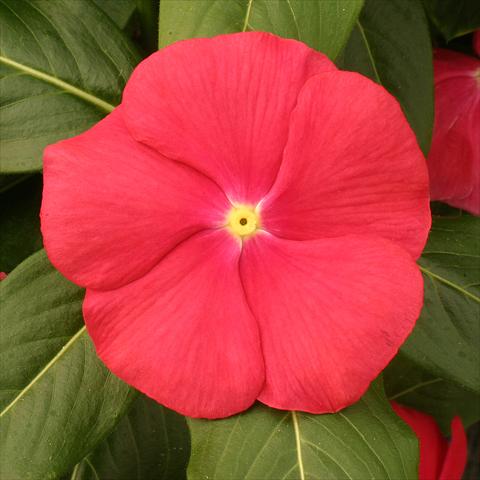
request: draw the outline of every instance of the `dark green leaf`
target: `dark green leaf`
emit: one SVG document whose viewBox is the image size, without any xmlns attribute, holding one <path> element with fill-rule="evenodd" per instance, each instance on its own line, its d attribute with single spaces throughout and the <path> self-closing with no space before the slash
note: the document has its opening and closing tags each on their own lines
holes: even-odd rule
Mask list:
<svg viewBox="0 0 480 480">
<path fill-rule="evenodd" d="M 154 53 L 158 48 L 158 22 L 159 16 L 160 0 L 135 0 L 136 6 L 136 17 L 135 28 L 133 35 L 146 53 Z"/>
<path fill-rule="evenodd" d="M 40 175 L 16 177 L 19 183 L 13 186 L 9 183 L 9 188 L 0 195 L 0 271 L 9 272 L 28 256 L 42 248 L 42 239 L 40 231 L 39 215 L 42 192 L 42 179 Z"/>
<path fill-rule="evenodd" d="M 0 88 L 2 92 L 0 126 L 2 134 L 0 146 L 1 156 L 0 172 L 20 172 L 40 170 L 42 151 L 46 145 L 80 133 L 98 121 L 118 103 L 124 85 L 139 57 L 126 37 L 102 11 L 90 0 L 75 1 L 57 0 L 42 1 L 38 0 L 0 0 Z"/>
<path fill-rule="evenodd" d="M 297 412 L 288 412 L 271 409 L 259 404 L 241 414 L 227 419 L 211 421 L 201 420 L 189 420 L 192 437 L 192 454 L 188 472 L 189 479 L 231 480 L 316 479 L 363 479 L 372 478 L 397 480 L 416 478 L 417 452 L 417 440 L 411 431 L 392 411 L 385 397 L 381 383 L 377 381 L 358 403 L 336 414 L 314 415 Z"/>
<path fill-rule="evenodd" d="M 125 34 L 135 42 L 145 54 L 150 54 L 158 49 L 158 28 L 159 0 L 93 0 L 96 4 L 101 9 L 115 22 L 117 26 L 123 30 Z"/>
<path fill-rule="evenodd" d="M 419 143 L 424 153 L 428 152 L 431 138 L 433 122 L 433 75 L 431 43 L 427 23 L 420 0 L 367 0 L 364 7 L 341 58 L 337 61 L 341 68 L 360 72 L 381 84 L 398 99 L 409 122 L 416 134 Z"/>
<path fill-rule="evenodd" d="M 435 217 L 429 240 L 419 263 L 424 274 L 425 290 L 425 304 L 421 315 L 413 332 L 401 349 L 405 356 L 432 374 L 478 393 L 480 392 L 480 354 L 479 350 L 480 336 L 480 219 L 466 215 L 454 217 Z"/>
<path fill-rule="evenodd" d="M 160 6 L 160 23 L 159 44 L 160 48 L 181 39 L 201 37 L 209 37 L 220 34 L 252 30 L 271 32 L 280 36 L 297 39 L 326 54 L 331 58 L 335 58 L 346 42 L 363 4 L 363 0 L 309 0 L 242 0 L 238 1 L 210 0 L 162 0 Z"/>
<path fill-rule="evenodd" d="M 403 355 L 399 354 L 386 369 L 383 374 L 387 395 L 393 400 L 429 414 L 435 418 L 446 435 L 450 435 L 450 424 L 453 416 L 460 415 L 465 426 L 469 426 L 480 419 L 480 396 L 468 390 L 463 389 L 457 385 L 429 373 L 422 369 Z"/>
<path fill-rule="evenodd" d="M 115 429 L 99 447 L 75 468 L 71 478 L 77 480 L 181 480 L 186 478 L 186 471 L 190 449 L 190 443 L 189 434 L 185 419 L 181 416 L 150 399 L 142 395 L 137 398 L 128 414 L 120 421 Z"/>
<path fill-rule="evenodd" d="M 435 27 L 443 34 L 444 38 L 448 41 L 456 37 L 472 32 L 477 29 L 480 29 L 480 8 L 478 0 L 422 0 L 428 15 Z"/>
<path fill-rule="evenodd" d="M 34 176 L 36 174 L 25 174 L 20 174 L 0 175 L 0 195 L 6 192 L 10 189 L 21 183 L 26 180 Z"/>
<path fill-rule="evenodd" d="M 85 330 L 81 310 L 83 291 L 64 279 L 50 264 L 44 252 L 40 251 L 29 258 L 0 283 L 0 296 L 2 324 L 2 334 L 0 338 L 0 462 L 1 477 L 8 480 L 53 479 L 67 472 L 93 449 L 116 424 L 132 400 L 134 391 L 110 373 L 97 358 L 94 347 Z"/>
<path fill-rule="evenodd" d="M 103 12 L 109 16 L 120 29 L 124 29 L 127 25 L 129 21 L 134 13 L 136 8 L 136 0 L 92 0 Z"/>
<path fill-rule="evenodd" d="M 434 201 L 430 203 L 431 212 L 434 217 L 457 217 L 462 214 L 462 210 L 457 208 L 441 202 Z"/>
</svg>

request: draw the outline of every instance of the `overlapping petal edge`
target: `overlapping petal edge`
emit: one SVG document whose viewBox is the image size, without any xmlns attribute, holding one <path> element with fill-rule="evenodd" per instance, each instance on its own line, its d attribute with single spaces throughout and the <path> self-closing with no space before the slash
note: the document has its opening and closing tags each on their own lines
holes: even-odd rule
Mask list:
<svg viewBox="0 0 480 480">
<path fill-rule="evenodd" d="M 53 264 L 69 279 L 88 288 L 83 308 L 86 324 L 100 357 L 115 374 L 161 403 L 191 417 L 226 417 L 247 408 L 257 399 L 273 407 L 319 413 L 336 411 L 356 401 L 397 351 L 413 327 L 423 303 L 423 281 L 414 260 L 421 254 L 430 225 L 426 163 L 396 100 L 381 87 L 355 73 L 338 71 L 326 57 L 299 42 L 257 32 L 182 41 L 152 55 L 137 67 L 127 85 L 121 106 L 88 132 L 47 148 L 44 157 L 45 181 L 41 218 L 46 250 Z M 225 224 L 234 208 L 245 208 L 258 218 L 258 229 L 249 237 L 236 237 Z"/>
</svg>

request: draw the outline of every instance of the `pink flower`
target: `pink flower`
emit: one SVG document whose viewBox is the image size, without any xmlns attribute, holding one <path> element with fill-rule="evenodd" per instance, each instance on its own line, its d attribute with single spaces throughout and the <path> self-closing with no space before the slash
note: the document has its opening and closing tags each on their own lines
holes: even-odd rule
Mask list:
<svg viewBox="0 0 480 480">
<path fill-rule="evenodd" d="M 7 276 L 8 275 L 4 272 L 0 272 L 0 281 L 5 279 Z"/>
<path fill-rule="evenodd" d="M 425 244 L 430 222 L 426 163 L 396 100 L 379 86 L 356 73 L 338 71 L 326 57 L 298 42 L 263 33 L 245 33 L 179 42 L 150 56 L 137 67 L 126 87 L 121 106 L 88 132 L 45 149 L 45 187 L 41 217 L 46 250 L 53 264 L 71 280 L 87 288 L 83 315 L 99 356 L 116 375 L 168 407 L 193 417 L 224 417 L 243 410 L 257 399 L 271 406 L 319 413 L 336 411 L 356 401 L 394 355 L 411 330 L 423 303 L 423 282 L 415 261 Z"/>
<path fill-rule="evenodd" d="M 444 201 L 453 206 L 467 210 L 476 215 L 480 215 L 480 59 L 448 50 L 436 49 L 434 56 L 435 94 L 435 120 L 432 144 L 428 159 L 432 199 Z"/>
<path fill-rule="evenodd" d="M 453 419 L 451 423 L 451 440 L 449 444 L 443 437 L 438 426 L 433 418 L 426 414 L 404 406 L 392 402 L 392 406 L 395 412 L 410 426 L 417 436 L 419 441 L 420 454 L 419 471 L 419 480 L 461 480 L 466 465 L 467 457 L 467 443 L 465 431 L 460 418 L 458 416 Z"/>
</svg>

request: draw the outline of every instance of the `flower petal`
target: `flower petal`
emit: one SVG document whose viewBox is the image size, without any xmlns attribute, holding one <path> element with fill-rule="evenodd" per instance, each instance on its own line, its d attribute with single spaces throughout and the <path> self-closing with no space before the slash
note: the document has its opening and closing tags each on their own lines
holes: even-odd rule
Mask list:
<svg viewBox="0 0 480 480">
<path fill-rule="evenodd" d="M 221 231 L 203 232 L 185 241 L 161 261 L 159 265 L 141 279 L 117 290 L 104 292 L 88 290 L 83 308 L 86 324 L 100 357 L 114 374 L 164 405 L 188 416 L 212 418 L 228 416 L 246 409 L 253 403 L 263 384 L 264 370 L 257 324 L 251 314 L 245 299 L 238 270 L 238 261 L 241 249 L 238 242 L 227 232 Z"/>
<path fill-rule="evenodd" d="M 69 279 L 80 285 L 101 289 L 115 288 L 137 278 L 149 270 L 171 249 L 182 240 L 204 228 L 218 225 L 223 222 L 229 207 L 228 200 L 213 182 L 191 168 L 169 160 L 133 140 L 124 126 L 120 112 L 116 110 L 86 133 L 48 147 L 44 155 L 44 188 L 41 215 L 44 242 L 50 260 Z"/>
<path fill-rule="evenodd" d="M 468 450 L 466 434 L 460 417 L 457 416 L 452 419 L 451 426 L 451 439 L 448 447 L 439 478 L 439 480 L 461 480 L 467 463 L 467 454 Z"/>
<path fill-rule="evenodd" d="M 419 314 L 423 301 L 423 282 L 418 268 L 409 254 L 391 242 L 380 238 L 356 236 L 308 241 L 295 241 L 280 239 L 268 234 L 258 234 L 245 242 L 241 262 L 241 275 L 249 304 L 259 324 L 266 371 L 265 386 L 258 399 L 271 407 L 320 413 L 337 411 L 358 400 L 372 381 L 389 362 L 412 329 Z"/>
<path fill-rule="evenodd" d="M 445 201 L 454 206 L 468 210 L 480 216 L 480 84 L 477 77 L 480 73 L 480 60 L 452 51 L 436 49 L 434 59 L 435 85 L 435 122 L 431 149 L 428 156 L 428 161 L 432 199 Z"/>
<path fill-rule="evenodd" d="M 425 243 L 430 225 L 428 182 L 426 164 L 415 138 L 396 100 L 380 86 L 356 73 L 338 71 L 319 75 L 308 81 L 301 93 L 291 119 L 289 138 L 277 180 L 262 206 L 263 224 L 268 231 L 284 238 L 302 240 L 356 234 L 378 235 L 396 242 L 406 249 L 415 257 L 419 256 Z"/>
<path fill-rule="evenodd" d="M 417 436 L 419 443 L 419 480 L 439 480 L 439 478 L 447 448 L 447 442 L 442 436 L 441 432 L 436 422 L 431 416 L 412 408 L 406 407 L 395 402 L 391 402 L 395 412 L 399 416 L 407 423 Z M 454 480 L 454 478 L 448 478 L 448 480 Z M 456 480 L 460 480 L 459 476 Z"/>
<path fill-rule="evenodd" d="M 138 66 L 126 86 L 123 99 L 127 125 L 136 139 L 156 148 L 163 154 L 191 165 L 208 175 L 220 185 L 231 200 L 240 203 L 257 203 L 272 185 L 280 163 L 283 149 L 287 140 L 289 116 L 295 104 L 299 92 L 306 80 L 316 73 L 337 69 L 327 57 L 294 40 L 287 40 L 267 33 L 249 32 L 178 42 L 152 55 Z"/>
</svg>

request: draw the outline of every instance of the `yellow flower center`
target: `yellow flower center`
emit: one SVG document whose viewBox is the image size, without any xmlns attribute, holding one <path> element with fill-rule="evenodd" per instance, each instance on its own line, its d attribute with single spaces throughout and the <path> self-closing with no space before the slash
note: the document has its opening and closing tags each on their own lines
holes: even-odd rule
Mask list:
<svg viewBox="0 0 480 480">
<path fill-rule="evenodd" d="M 253 235 L 260 226 L 260 217 L 258 212 L 255 207 L 244 205 L 238 205 L 231 209 L 227 216 L 227 223 L 226 225 L 230 232 L 235 236 L 243 238 Z"/>
</svg>

